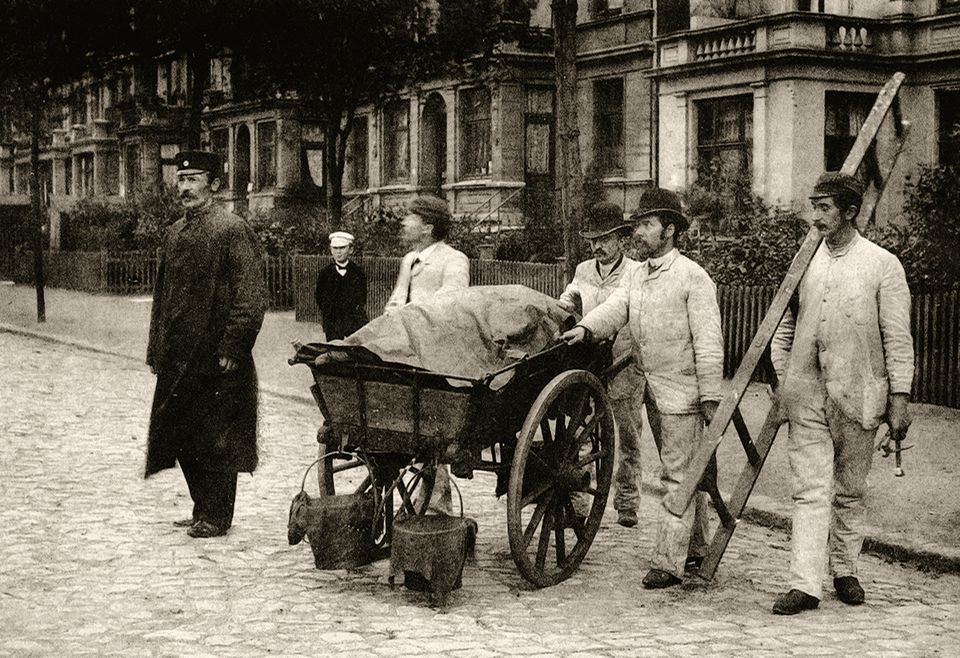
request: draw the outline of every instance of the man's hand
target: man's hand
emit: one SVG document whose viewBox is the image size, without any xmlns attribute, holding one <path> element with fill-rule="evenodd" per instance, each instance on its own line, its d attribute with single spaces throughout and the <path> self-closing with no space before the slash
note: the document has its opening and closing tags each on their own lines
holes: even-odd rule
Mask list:
<svg viewBox="0 0 960 658">
<path fill-rule="evenodd" d="M 720 401 L 715 400 L 706 400 L 700 402 L 701 412 L 707 426 L 712 422 Z"/>
<path fill-rule="evenodd" d="M 222 373 L 230 373 L 236 371 L 238 367 L 237 361 L 229 357 L 225 356 L 220 356 L 219 361 L 219 366 Z"/>
<path fill-rule="evenodd" d="M 575 326 L 574 328 L 559 335 L 558 339 L 570 345 L 572 345 L 583 342 L 587 339 L 587 328 L 580 326 Z"/>
<path fill-rule="evenodd" d="M 908 395 L 901 393 L 896 394 L 891 394 L 888 401 L 887 416 L 891 434 L 895 439 L 901 441 L 905 440 L 909 427 L 912 421 L 909 411 L 908 404 Z"/>
</svg>

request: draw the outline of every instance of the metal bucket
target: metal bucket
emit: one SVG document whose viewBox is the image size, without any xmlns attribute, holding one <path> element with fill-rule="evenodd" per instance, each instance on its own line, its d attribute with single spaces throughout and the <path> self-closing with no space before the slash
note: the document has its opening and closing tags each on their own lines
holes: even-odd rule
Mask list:
<svg viewBox="0 0 960 658">
<path fill-rule="evenodd" d="M 463 517 L 463 499 L 458 486 L 451 480 L 460 502 L 460 517 L 442 515 L 414 515 L 395 520 L 391 546 L 391 583 L 395 574 L 404 572 L 404 585 L 409 589 L 444 594 L 462 587 L 462 573 L 467 554 L 472 552 L 477 530 L 476 521 Z"/>
<path fill-rule="evenodd" d="M 372 529 L 375 506 L 373 494 L 369 491 L 359 494 L 309 496 L 301 485 L 301 490 L 292 501 L 288 524 L 288 540 L 291 545 L 299 543 L 305 536 L 308 540 L 315 558 L 315 566 L 319 569 L 344 569 L 358 567 L 372 562 L 374 555 L 374 546 Z"/>
<path fill-rule="evenodd" d="M 470 524 L 466 518 L 438 515 L 408 517 L 394 523 L 391 551 L 391 573 L 404 573 L 405 586 L 414 590 L 444 593 L 460 588 L 462 584 L 462 572 L 467 553 L 468 536 L 470 532 Z"/>
</svg>

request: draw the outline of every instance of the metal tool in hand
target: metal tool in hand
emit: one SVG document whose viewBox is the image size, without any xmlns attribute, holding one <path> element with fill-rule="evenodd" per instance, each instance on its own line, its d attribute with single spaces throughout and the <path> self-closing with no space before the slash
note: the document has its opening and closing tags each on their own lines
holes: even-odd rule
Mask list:
<svg viewBox="0 0 960 658">
<path fill-rule="evenodd" d="M 902 439 L 898 437 L 888 429 L 878 445 L 877 450 L 881 452 L 883 457 L 887 459 L 892 453 L 895 457 L 895 463 L 894 476 L 901 477 L 905 475 L 902 465 L 902 460 L 901 456 L 902 452 L 915 446 L 912 445 L 906 446 L 902 446 Z"/>
</svg>

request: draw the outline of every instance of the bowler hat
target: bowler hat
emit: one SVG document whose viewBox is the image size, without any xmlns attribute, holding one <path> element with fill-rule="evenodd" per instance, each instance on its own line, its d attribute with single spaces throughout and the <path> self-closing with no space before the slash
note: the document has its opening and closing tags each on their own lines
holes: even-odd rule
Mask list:
<svg viewBox="0 0 960 658">
<path fill-rule="evenodd" d="M 685 230 L 689 227 L 689 222 L 683 212 L 680 198 L 675 192 L 661 188 L 656 187 L 645 190 L 640 198 L 638 207 L 630 216 L 630 221 L 636 221 L 646 216 L 653 215 L 659 215 L 663 223 L 669 222 L 675 224 L 677 232 Z"/>
<path fill-rule="evenodd" d="M 624 220 L 621 208 L 612 202 L 599 202 L 587 209 L 585 227 L 580 232 L 581 237 L 588 239 L 596 239 L 625 228 L 630 228 L 629 224 Z"/>
<path fill-rule="evenodd" d="M 823 173 L 818 179 L 809 198 L 814 199 L 832 197 L 840 193 L 845 192 L 855 195 L 858 199 L 862 200 L 864 191 L 862 183 L 855 177 L 839 172 L 828 171 Z"/>
<path fill-rule="evenodd" d="M 204 171 L 219 176 L 222 172 L 222 167 L 219 155 L 211 152 L 203 151 L 183 151 L 176 155 L 177 172 L 183 172 Z"/>
</svg>

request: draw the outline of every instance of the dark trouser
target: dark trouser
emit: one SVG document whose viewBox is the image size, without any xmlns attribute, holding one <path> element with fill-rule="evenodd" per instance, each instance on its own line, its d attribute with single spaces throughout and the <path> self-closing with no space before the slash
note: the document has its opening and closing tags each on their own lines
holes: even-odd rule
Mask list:
<svg viewBox="0 0 960 658">
<path fill-rule="evenodd" d="M 194 503 L 193 512 L 193 519 L 208 522 L 223 529 L 229 528 L 232 524 L 236 492 L 237 478 L 237 473 L 231 473 L 207 470 L 193 465 L 180 463 L 180 466 L 187 484 L 190 495 Z"/>
</svg>

